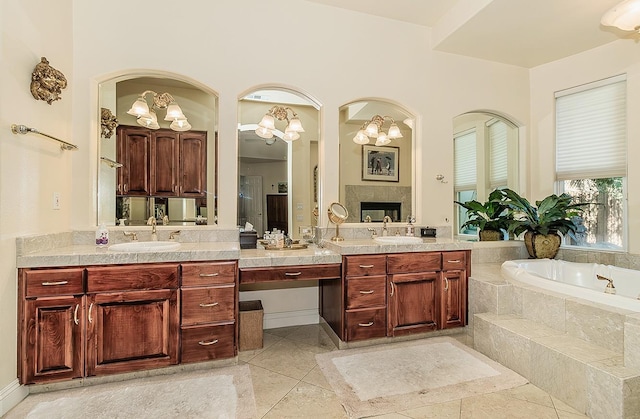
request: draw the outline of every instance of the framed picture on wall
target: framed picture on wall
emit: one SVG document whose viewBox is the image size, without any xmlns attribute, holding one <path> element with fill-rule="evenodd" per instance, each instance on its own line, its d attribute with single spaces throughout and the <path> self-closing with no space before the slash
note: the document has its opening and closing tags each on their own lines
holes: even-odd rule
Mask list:
<svg viewBox="0 0 640 419">
<path fill-rule="evenodd" d="M 362 180 L 373 181 L 399 182 L 399 147 L 394 147 L 367 145 L 362 145 Z"/>
</svg>

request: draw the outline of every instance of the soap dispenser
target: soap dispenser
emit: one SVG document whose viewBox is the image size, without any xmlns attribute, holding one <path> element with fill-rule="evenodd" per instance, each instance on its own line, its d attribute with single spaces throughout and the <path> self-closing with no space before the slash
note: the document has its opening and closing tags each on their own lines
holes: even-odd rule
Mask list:
<svg viewBox="0 0 640 419">
<path fill-rule="evenodd" d="M 104 246 L 108 245 L 109 239 L 109 231 L 106 227 L 104 223 L 99 226 L 99 227 L 96 232 L 95 239 L 96 237 L 96 245 L 99 246 Z"/>
</svg>

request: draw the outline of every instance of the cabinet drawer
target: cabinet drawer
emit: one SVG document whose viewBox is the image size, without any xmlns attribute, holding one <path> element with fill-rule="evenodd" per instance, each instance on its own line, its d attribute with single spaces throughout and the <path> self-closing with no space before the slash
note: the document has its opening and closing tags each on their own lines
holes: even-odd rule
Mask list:
<svg viewBox="0 0 640 419">
<path fill-rule="evenodd" d="M 441 252 L 421 252 L 419 253 L 411 253 L 391 254 L 387 256 L 388 273 L 406 273 L 432 271 L 437 271 L 441 270 L 442 263 L 441 262 L 442 256 Z"/>
<path fill-rule="evenodd" d="M 358 340 L 382 337 L 386 337 L 386 308 L 382 308 L 378 309 L 351 311 L 346 312 L 346 341 Z"/>
<path fill-rule="evenodd" d="M 309 280 L 332 279 L 337 279 L 341 277 L 341 273 L 340 264 L 328 264 L 326 265 L 310 265 L 263 268 L 248 268 L 240 270 L 240 283 L 255 283 L 277 281 L 292 281 Z"/>
<path fill-rule="evenodd" d="M 199 288 L 187 288 L 182 290 L 182 325 L 190 325 L 223 321 L 233 321 L 235 317 L 235 283 L 227 286 Z"/>
<path fill-rule="evenodd" d="M 442 258 L 443 270 L 466 270 L 466 252 L 462 251 L 457 251 L 455 252 L 442 252 Z"/>
<path fill-rule="evenodd" d="M 84 268 L 70 268 L 68 269 L 27 270 L 23 271 L 26 284 L 26 297 L 36 297 L 45 296 L 64 295 L 81 294 L 84 292 L 83 285 L 83 280 Z"/>
<path fill-rule="evenodd" d="M 372 307 L 379 306 L 385 306 L 386 302 L 386 275 L 378 276 L 347 278 L 347 309 Z"/>
<path fill-rule="evenodd" d="M 386 274 L 386 255 L 367 255 L 365 256 L 347 256 L 344 258 L 345 268 L 345 276 L 355 276 L 378 275 L 382 275 Z"/>
<path fill-rule="evenodd" d="M 181 330 L 182 342 L 181 363 L 198 362 L 217 359 L 228 358 L 235 356 L 235 344 L 234 340 L 235 330 L 235 324 L 226 324 L 228 325 L 214 326 L 186 327 Z"/>
<path fill-rule="evenodd" d="M 87 292 L 113 291 L 124 290 L 165 289 L 178 289 L 178 264 L 154 264 L 142 265 L 136 265 L 111 266 L 91 267 L 87 267 Z"/>
<path fill-rule="evenodd" d="M 182 264 L 182 286 L 198 286 L 219 284 L 230 283 L 234 283 L 236 278 L 236 261 L 228 262 L 204 263 L 188 263 Z"/>
</svg>

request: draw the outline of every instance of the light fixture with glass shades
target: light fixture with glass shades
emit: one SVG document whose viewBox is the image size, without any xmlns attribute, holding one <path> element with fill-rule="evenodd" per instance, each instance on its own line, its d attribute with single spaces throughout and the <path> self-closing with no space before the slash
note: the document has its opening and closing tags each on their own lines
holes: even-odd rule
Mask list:
<svg viewBox="0 0 640 419">
<path fill-rule="evenodd" d="M 616 27 L 622 30 L 640 32 L 640 0 L 625 0 L 612 8 L 604 14 L 601 20 L 601 25 Z"/>
<path fill-rule="evenodd" d="M 137 117 L 137 123 L 140 125 L 150 129 L 159 129 L 160 127 L 157 118 L 156 109 L 166 109 L 165 121 L 171 121 L 170 128 L 175 131 L 187 131 L 192 128 L 187 119 L 173 97 L 173 96 L 166 92 L 162 93 L 158 93 L 148 90 L 141 94 L 139 98 L 134 102 L 127 114 Z M 153 100 L 151 108 L 145 98 L 149 94 L 153 94 Z"/>
<path fill-rule="evenodd" d="M 391 140 L 401 138 L 403 137 L 398 126 L 393 118 L 389 116 L 384 116 L 376 115 L 371 118 L 371 120 L 365 123 L 352 140 L 357 144 L 363 145 L 369 143 L 371 137 L 376 139 L 375 146 L 383 146 L 389 144 Z M 384 124 L 387 120 L 391 121 L 389 127 L 386 133 L 383 130 Z"/>
<path fill-rule="evenodd" d="M 286 141 L 293 141 L 300 138 L 299 132 L 304 132 L 300 119 L 292 108 L 278 105 L 274 105 L 263 117 L 255 131 L 259 137 L 269 140 L 274 137 L 275 124 L 275 120 L 283 121 L 287 120 L 287 126 L 285 129 L 282 139 Z M 289 117 L 289 113 L 291 113 L 291 118 Z"/>
</svg>

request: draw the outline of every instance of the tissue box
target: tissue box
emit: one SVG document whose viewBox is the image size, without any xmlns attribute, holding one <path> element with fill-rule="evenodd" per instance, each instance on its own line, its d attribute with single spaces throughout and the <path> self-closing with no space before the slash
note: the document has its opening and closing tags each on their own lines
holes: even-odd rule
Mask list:
<svg viewBox="0 0 640 419">
<path fill-rule="evenodd" d="M 243 249 L 255 249 L 257 246 L 257 232 L 253 231 L 254 232 L 240 232 L 240 248 Z"/>
</svg>

